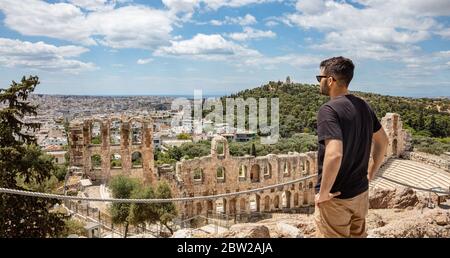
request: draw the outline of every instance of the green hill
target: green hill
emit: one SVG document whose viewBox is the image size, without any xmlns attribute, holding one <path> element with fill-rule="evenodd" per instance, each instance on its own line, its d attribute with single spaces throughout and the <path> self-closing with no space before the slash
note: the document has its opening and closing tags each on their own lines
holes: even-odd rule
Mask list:
<svg viewBox="0 0 450 258">
<path fill-rule="evenodd" d="M 439 154 L 445 151 L 450 151 L 450 100 L 445 98 L 440 99 L 399 97 L 354 91 L 350 92 L 360 97 L 367 101 L 372 107 L 380 120 L 387 112 L 394 112 L 400 114 L 406 128 L 413 134 L 413 142 L 415 147 L 419 150 Z M 247 89 L 231 95 L 221 98 L 224 103 L 226 97 L 236 98 L 240 97 L 245 99 L 251 97 L 256 99 L 261 98 L 279 98 L 280 108 L 280 133 L 283 138 L 288 138 L 299 132 L 316 134 L 316 118 L 317 112 L 321 105 L 327 101 L 329 97 L 320 95 L 318 85 L 298 84 L 288 84 L 280 82 L 272 82 L 253 89 Z"/>
</svg>

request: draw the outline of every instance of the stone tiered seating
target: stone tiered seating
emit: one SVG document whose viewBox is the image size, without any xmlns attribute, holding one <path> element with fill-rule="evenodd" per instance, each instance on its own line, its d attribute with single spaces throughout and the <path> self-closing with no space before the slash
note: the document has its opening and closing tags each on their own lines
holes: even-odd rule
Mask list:
<svg viewBox="0 0 450 258">
<path fill-rule="evenodd" d="M 370 187 L 378 187 L 388 189 L 392 189 L 401 185 L 385 179 L 383 177 L 417 187 L 429 189 L 435 187 L 439 187 L 448 190 L 450 186 L 450 173 L 441 169 L 415 161 L 398 159 L 390 159 L 387 163 L 382 166 L 374 179 L 370 184 Z"/>
</svg>

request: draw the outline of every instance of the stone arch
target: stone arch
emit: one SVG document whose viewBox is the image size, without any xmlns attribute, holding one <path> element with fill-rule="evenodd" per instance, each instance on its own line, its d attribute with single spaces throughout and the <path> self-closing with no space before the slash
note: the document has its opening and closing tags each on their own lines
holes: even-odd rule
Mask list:
<svg viewBox="0 0 450 258">
<path fill-rule="evenodd" d="M 253 164 L 251 168 L 250 177 L 252 183 L 255 183 L 260 182 L 260 166 L 257 164 Z"/>
<path fill-rule="evenodd" d="M 310 173 L 310 169 L 311 171 L 310 167 L 311 165 L 309 160 L 306 160 L 305 164 L 306 162 L 306 170 L 305 171 L 308 176 Z"/>
<path fill-rule="evenodd" d="M 267 196 L 265 196 L 264 201 L 264 211 L 268 212 L 269 210 L 270 212 L 270 198 L 267 194 Z"/>
<path fill-rule="evenodd" d="M 280 207 L 280 202 L 279 195 L 275 195 L 274 199 L 273 200 L 273 204 L 275 209 L 279 209 Z"/>
<path fill-rule="evenodd" d="M 268 164 L 264 165 L 263 172 L 264 177 L 266 178 L 270 178 L 272 173 L 272 165 L 270 163 L 266 163 Z"/>
<path fill-rule="evenodd" d="M 95 154 L 91 156 L 91 169 L 93 170 L 97 170 L 102 168 L 102 159 L 100 155 L 99 154 Z"/>
<path fill-rule="evenodd" d="M 99 145 L 102 144 L 102 122 L 99 120 L 94 120 L 91 122 L 90 129 L 90 143 L 95 145 Z"/>
<path fill-rule="evenodd" d="M 234 198 L 230 200 L 229 203 L 229 210 L 230 214 L 236 214 L 237 209 L 236 208 L 236 202 L 237 202 L 236 198 Z"/>
<path fill-rule="evenodd" d="M 208 213 L 213 211 L 213 209 L 214 205 L 212 200 L 208 200 L 207 203 L 207 211 Z"/>
<path fill-rule="evenodd" d="M 254 211 L 259 212 L 260 210 L 260 196 L 258 194 L 254 194 L 250 196 L 249 201 L 250 211 Z"/>
<path fill-rule="evenodd" d="M 122 167 L 122 158 L 120 154 L 116 152 L 116 153 L 111 154 L 110 161 L 110 168 L 113 169 L 121 169 Z"/>
<path fill-rule="evenodd" d="M 303 195 L 303 205 L 308 205 L 308 199 L 306 195 Z"/>
<path fill-rule="evenodd" d="M 138 151 L 134 151 L 136 152 L 133 152 L 131 157 L 132 165 L 133 168 L 141 168 L 143 166 L 143 162 L 142 153 Z"/>
<path fill-rule="evenodd" d="M 202 181 L 203 179 L 203 169 L 201 168 L 196 168 L 195 170 L 194 168 L 193 180 L 196 181 Z"/>
<path fill-rule="evenodd" d="M 299 184 L 299 190 L 302 191 L 303 189 L 303 184 L 301 181 Z"/>
<path fill-rule="evenodd" d="M 289 176 L 291 173 L 291 165 L 289 161 L 285 161 L 283 165 L 283 175 L 285 176 Z"/>
<path fill-rule="evenodd" d="M 225 158 L 229 156 L 229 151 L 228 142 L 226 138 L 222 136 L 218 135 L 212 139 L 211 146 L 211 154 L 213 157 L 220 158 Z"/>
<path fill-rule="evenodd" d="M 242 213 L 246 212 L 247 209 L 246 204 L 246 200 L 245 198 L 241 198 L 239 204 L 239 209 L 240 213 Z"/>
<path fill-rule="evenodd" d="M 132 145 L 138 145 L 143 143 L 143 122 L 139 119 L 134 118 L 130 120 L 130 141 Z"/>
<path fill-rule="evenodd" d="M 112 119 L 110 123 L 110 144 L 113 145 L 120 145 L 121 143 L 121 131 L 122 121 L 119 119 Z"/>
<path fill-rule="evenodd" d="M 226 213 L 227 209 L 227 200 L 225 198 L 221 198 L 221 199 L 216 200 L 215 205 L 216 203 L 216 212 L 219 213 Z"/>
<path fill-rule="evenodd" d="M 310 181 L 308 184 L 308 189 L 313 189 L 314 188 L 313 184 L 314 183 Z"/>
<path fill-rule="evenodd" d="M 246 178 L 247 170 L 247 166 L 245 164 L 241 164 L 239 167 L 239 177 L 240 179 L 244 179 Z"/>
<path fill-rule="evenodd" d="M 225 179 L 225 168 L 223 166 L 219 166 L 218 168 L 217 166 L 216 172 L 216 176 L 217 180 L 222 181 L 226 180 Z"/>
<path fill-rule="evenodd" d="M 290 206 L 291 196 L 291 192 L 289 191 L 283 191 L 281 198 L 282 200 L 282 207 L 285 208 L 292 208 L 290 207 L 291 205 Z"/>
<path fill-rule="evenodd" d="M 299 194 L 297 191 L 294 195 L 294 207 L 298 207 L 299 205 Z"/>
</svg>

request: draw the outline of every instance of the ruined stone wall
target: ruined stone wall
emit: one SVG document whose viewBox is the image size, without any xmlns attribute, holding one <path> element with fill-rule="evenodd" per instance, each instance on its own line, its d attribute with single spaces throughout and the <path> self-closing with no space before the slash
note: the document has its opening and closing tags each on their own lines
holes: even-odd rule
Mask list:
<svg viewBox="0 0 450 258">
<path fill-rule="evenodd" d="M 400 157 L 402 153 L 411 149 L 411 136 L 403 127 L 403 123 L 401 119 L 399 114 L 393 113 L 388 113 L 381 119 L 381 123 L 389 139 L 389 144 L 386 155 L 388 158 L 393 157 Z"/>
<path fill-rule="evenodd" d="M 185 197 L 204 196 L 243 191 L 286 182 L 316 173 L 316 152 L 283 154 L 279 155 L 270 154 L 266 156 L 254 157 L 255 156 L 234 157 L 229 155 L 228 144 L 225 138 L 217 135 L 212 141 L 211 154 L 204 157 L 177 162 L 176 169 L 176 178 L 173 190 L 177 195 Z M 257 193 L 205 201 L 193 201 L 179 204 L 179 210 L 187 216 L 191 216 L 211 212 L 216 213 L 237 214 L 264 211 L 280 211 L 314 204 L 314 187 L 316 178 L 311 178 L 306 181 L 274 189 L 261 191 Z M 219 152 L 217 145 L 222 145 Z"/>
<path fill-rule="evenodd" d="M 152 122 L 150 118 L 140 117 L 112 116 L 107 118 L 95 117 L 83 120 L 78 120 L 74 121 L 70 124 L 69 137 L 71 165 L 81 167 L 85 174 L 94 180 L 106 181 L 115 175 L 122 174 L 142 179 L 146 182 L 153 182 L 155 177 L 154 174 L 154 166 L 152 132 Z M 96 166 L 96 157 L 100 158 L 99 166 Z M 95 131 L 94 126 L 98 128 L 98 132 Z"/>
<path fill-rule="evenodd" d="M 153 184 L 161 180 L 167 181 L 172 188 L 172 197 L 188 197 L 213 195 L 236 192 L 264 187 L 294 180 L 309 175 L 317 173 L 317 152 L 297 153 L 282 154 L 278 155 L 273 154 L 257 157 L 252 156 L 236 157 L 230 156 L 227 139 L 217 135 L 212 142 L 210 155 L 189 160 L 183 160 L 176 163 L 175 171 L 171 172 L 161 169 L 161 173 L 157 174 L 154 165 L 152 142 L 152 123 L 150 119 L 142 118 L 117 117 L 93 118 L 82 121 L 75 121 L 71 123 L 69 131 L 71 164 L 82 167 L 84 172 L 92 178 L 107 180 L 113 175 L 123 174 L 142 179 Z M 206 213 L 243 214 L 261 211 L 286 211 L 308 206 L 314 205 L 314 187 L 318 178 L 314 177 L 305 181 L 275 189 L 266 190 L 255 193 L 211 200 L 176 203 L 180 215 L 187 217 Z M 392 157 L 398 157 L 406 150 L 410 150 L 410 136 L 402 127 L 402 123 L 398 114 L 389 113 L 380 121 L 389 138 L 389 145 L 386 160 Z M 138 144 L 133 143 L 132 123 L 136 121 L 142 123 L 142 141 Z M 110 158 L 113 153 L 118 153 L 122 158 L 122 167 L 118 168 L 111 166 Z M 142 153 L 142 167 L 134 167 L 131 156 L 134 151 Z M 92 139 L 95 134 L 93 123 L 98 123 L 101 140 L 101 144 L 94 144 Z M 112 127 L 114 121 L 120 121 L 120 142 L 112 143 L 118 127 Z M 100 167 L 94 168 L 91 157 L 100 154 L 102 162 Z"/>
</svg>

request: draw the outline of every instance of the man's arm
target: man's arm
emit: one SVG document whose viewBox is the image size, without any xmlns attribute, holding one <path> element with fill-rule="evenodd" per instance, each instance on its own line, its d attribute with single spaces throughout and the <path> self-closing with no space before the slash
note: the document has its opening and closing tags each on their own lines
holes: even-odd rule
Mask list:
<svg viewBox="0 0 450 258">
<path fill-rule="evenodd" d="M 389 141 L 388 143 L 388 138 L 383 128 L 381 127 L 377 132 L 373 134 L 373 150 L 372 154 L 373 162 L 371 166 L 369 167 L 368 172 L 368 177 L 369 181 L 373 179 L 376 173 L 380 167 L 384 159 Z"/>
<path fill-rule="evenodd" d="M 326 201 L 340 194 L 340 192 L 334 193 L 330 193 L 332 187 L 334 183 L 340 168 L 342 160 L 343 152 L 343 144 L 341 140 L 333 139 L 325 140 L 325 153 L 323 165 L 322 176 L 319 194 L 316 197 L 316 204 Z"/>
</svg>

